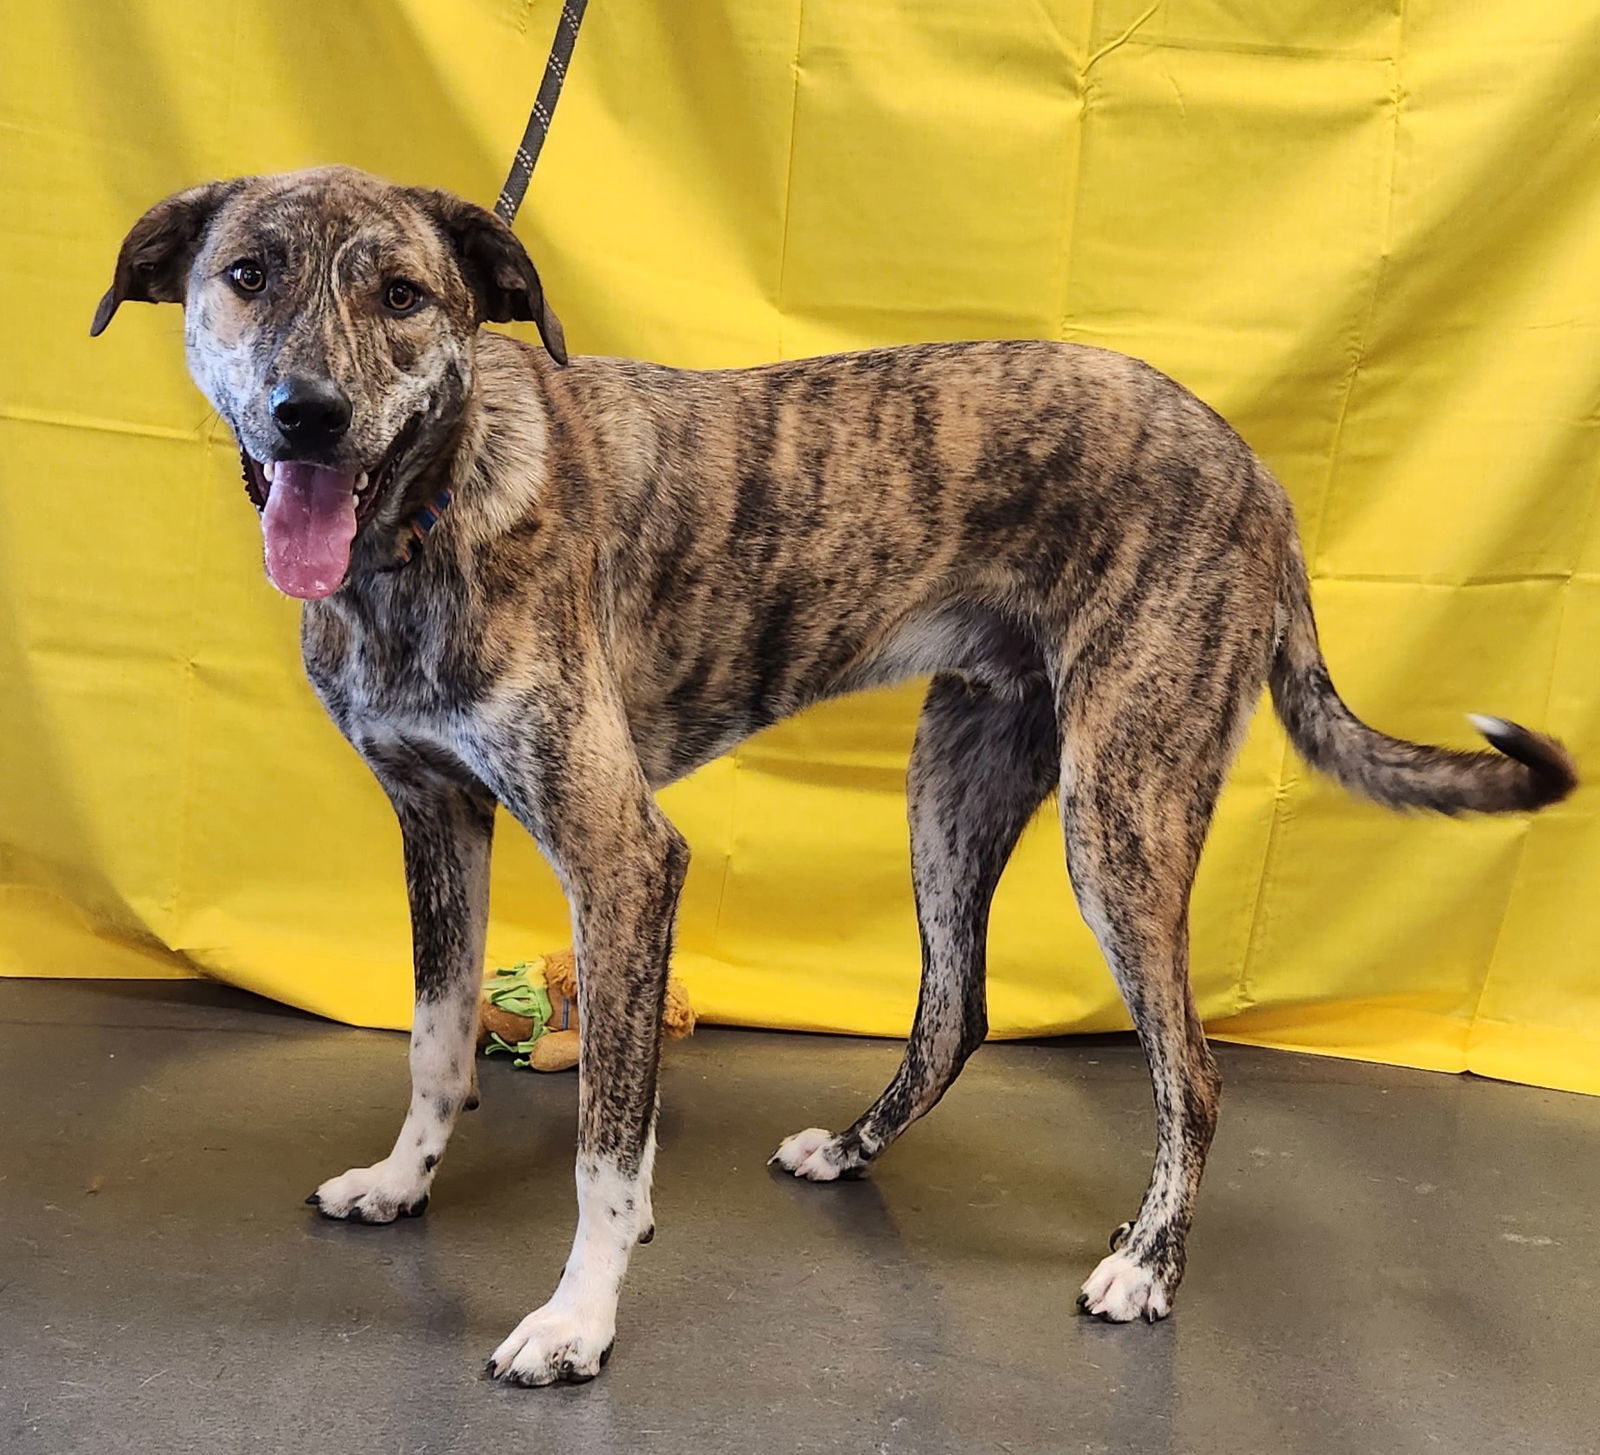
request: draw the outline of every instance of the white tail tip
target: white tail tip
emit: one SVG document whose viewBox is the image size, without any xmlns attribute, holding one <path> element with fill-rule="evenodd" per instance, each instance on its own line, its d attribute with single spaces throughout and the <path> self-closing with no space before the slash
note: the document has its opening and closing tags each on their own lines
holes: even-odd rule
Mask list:
<svg viewBox="0 0 1600 1455">
<path fill-rule="evenodd" d="M 1493 716 L 1477 714 L 1467 714 L 1468 721 L 1478 732 L 1490 740 L 1508 735 L 1514 731 L 1513 725 L 1507 720 Z"/>
</svg>

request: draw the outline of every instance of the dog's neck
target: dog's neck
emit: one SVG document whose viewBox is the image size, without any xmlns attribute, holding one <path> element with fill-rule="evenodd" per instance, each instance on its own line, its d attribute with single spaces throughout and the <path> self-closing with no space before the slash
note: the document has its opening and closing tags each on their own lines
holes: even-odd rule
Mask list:
<svg viewBox="0 0 1600 1455">
<path fill-rule="evenodd" d="M 460 546 L 482 543 L 524 523 L 535 510 L 547 461 L 548 406 L 544 401 L 546 365 L 542 355 L 513 339 L 486 332 L 480 336 L 472 380 L 462 404 L 449 420 L 420 436 L 414 454 L 395 481 L 390 501 L 353 545 L 349 580 L 352 586 L 382 580 L 391 585 L 412 574 L 420 562 L 430 557 L 471 557 Z M 426 511 L 438 515 L 438 529 L 413 530 Z M 484 469 L 489 459 L 501 462 L 495 470 Z M 508 401 L 526 402 L 526 407 L 511 407 Z"/>
<path fill-rule="evenodd" d="M 404 568 L 422 547 L 433 523 L 447 510 L 466 473 L 470 473 L 476 445 L 483 428 L 483 414 L 475 388 L 471 391 L 453 423 L 422 441 L 393 484 L 391 500 L 357 541 L 352 552 L 350 573 L 352 581 L 376 573 L 387 573 Z"/>
</svg>

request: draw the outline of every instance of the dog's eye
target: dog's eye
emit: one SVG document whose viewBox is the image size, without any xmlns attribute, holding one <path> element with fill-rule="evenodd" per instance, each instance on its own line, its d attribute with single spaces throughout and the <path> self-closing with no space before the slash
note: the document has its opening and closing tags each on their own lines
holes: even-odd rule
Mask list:
<svg viewBox="0 0 1600 1455">
<path fill-rule="evenodd" d="M 403 314 L 413 311 L 422 300 L 422 292 L 417 286 L 403 279 L 396 279 L 389 282 L 385 287 L 383 298 L 385 307 L 392 313 Z"/>
<path fill-rule="evenodd" d="M 257 294 L 264 288 L 266 280 L 266 272 L 261 264 L 253 260 L 245 259 L 234 263 L 228 271 L 228 275 L 235 289 L 243 294 Z"/>
</svg>

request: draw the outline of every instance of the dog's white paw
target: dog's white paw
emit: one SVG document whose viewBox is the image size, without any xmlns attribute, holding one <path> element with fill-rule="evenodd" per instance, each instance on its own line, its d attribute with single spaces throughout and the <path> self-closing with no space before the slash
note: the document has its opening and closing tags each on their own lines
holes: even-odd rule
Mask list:
<svg viewBox="0 0 1600 1455">
<path fill-rule="evenodd" d="M 798 1177 L 814 1181 L 830 1181 L 838 1179 L 847 1168 L 838 1158 L 837 1138 L 829 1131 L 819 1128 L 810 1128 L 786 1138 L 769 1160 L 769 1165 L 776 1164 Z"/>
<path fill-rule="evenodd" d="M 1129 1322 L 1141 1317 L 1151 1322 L 1166 1317 L 1170 1311 L 1170 1296 L 1158 1272 L 1142 1265 L 1119 1251 L 1103 1259 L 1083 1285 L 1077 1302 L 1080 1310 L 1111 1322 Z"/>
<path fill-rule="evenodd" d="M 525 1318 L 496 1350 L 485 1368 L 489 1376 L 529 1388 L 561 1382 L 580 1383 L 593 1379 L 609 1359 L 614 1339 L 614 1320 L 593 1315 L 586 1317 L 576 1309 L 553 1301 Z"/>
<path fill-rule="evenodd" d="M 326 1181 L 305 1200 L 328 1218 L 371 1224 L 386 1224 L 400 1217 L 418 1216 L 425 1210 L 429 1199 L 430 1176 L 414 1167 L 397 1167 L 390 1158 L 369 1167 L 352 1169 Z"/>
</svg>

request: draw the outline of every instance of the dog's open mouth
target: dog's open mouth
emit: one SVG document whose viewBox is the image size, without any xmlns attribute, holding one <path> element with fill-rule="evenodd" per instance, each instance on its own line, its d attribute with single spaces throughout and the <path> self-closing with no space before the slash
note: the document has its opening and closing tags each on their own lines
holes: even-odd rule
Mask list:
<svg viewBox="0 0 1600 1455">
<path fill-rule="evenodd" d="M 261 462 L 240 451 L 247 490 L 261 514 L 266 570 L 271 582 L 286 595 L 305 600 L 321 599 L 338 590 L 348 575 L 352 545 L 361 528 L 372 518 L 415 434 L 415 420 L 404 427 L 375 470 L 352 474 L 321 465 L 294 461 Z"/>
</svg>

